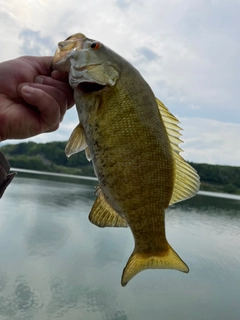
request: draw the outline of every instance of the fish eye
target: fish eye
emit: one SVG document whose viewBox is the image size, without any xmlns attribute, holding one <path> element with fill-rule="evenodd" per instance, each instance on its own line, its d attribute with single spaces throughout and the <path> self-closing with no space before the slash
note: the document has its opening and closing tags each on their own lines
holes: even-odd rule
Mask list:
<svg viewBox="0 0 240 320">
<path fill-rule="evenodd" d="M 100 48 L 100 42 L 94 42 L 89 46 L 93 49 L 96 50 Z"/>
</svg>

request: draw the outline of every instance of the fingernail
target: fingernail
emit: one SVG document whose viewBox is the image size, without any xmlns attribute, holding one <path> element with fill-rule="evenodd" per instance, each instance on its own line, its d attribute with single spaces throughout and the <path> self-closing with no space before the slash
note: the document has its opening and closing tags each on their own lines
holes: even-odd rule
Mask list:
<svg viewBox="0 0 240 320">
<path fill-rule="evenodd" d="M 43 82 L 43 77 L 41 76 L 37 76 L 35 77 L 33 82 L 36 83 L 42 84 Z"/>
<path fill-rule="evenodd" d="M 25 85 L 21 88 L 21 92 L 25 93 L 26 94 L 33 94 L 31 93 L 35 90 L 33 88 L 27 85 Z"/>
</svg>

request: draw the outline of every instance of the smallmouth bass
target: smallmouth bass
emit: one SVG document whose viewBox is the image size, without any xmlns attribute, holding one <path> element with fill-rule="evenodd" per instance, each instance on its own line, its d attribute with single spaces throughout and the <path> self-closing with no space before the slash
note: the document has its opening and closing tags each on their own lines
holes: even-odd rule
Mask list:
<svg viewBox="0 0 240 320">
<path fill-rule="evenodd" d="M 168 243 L 165 234 L 165 209 L 173 203 L 187 199 L 195 195 L 199 188 L 199 178 L 196 172 L 179 154 L 181 150 L 178 145 L 181 141 L 178 124 L 179 122 L 155 96 L 147 83 L 136 69 L 126 60 L 100 42 L 88 38 L 82 34 L 78 33 L 59 43 L 53 61 L 53 68 L 63 72 L 68 72 L 70 85 L 74 88 L 74 95 L 80 123 L 74 130 L 66 147 L 66 153 L 68 157 L 75 153 L 85 150 L 87 158 L 92 161 L 99 184 L 96 194 L 97 198 L 90 212 L 89 219 L 92 223 L 100 227 L 130 227 L 135 241 L 135 247 L 123 271 L 121 282 L 123 287 L 139 272 L 146 269 L 174 269 L 187 273 L 188 267 Z"/>
</svg>

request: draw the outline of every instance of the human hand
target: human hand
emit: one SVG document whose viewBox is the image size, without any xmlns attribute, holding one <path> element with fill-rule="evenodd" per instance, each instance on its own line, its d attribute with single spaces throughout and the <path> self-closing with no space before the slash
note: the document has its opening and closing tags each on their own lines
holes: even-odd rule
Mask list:
<svg viewBox="0 0 240 320">
<path fill-rule="evenodd" d="M 42 57 L 24 56 L 19 58 L 0 63 L 0 141 L 8 139 L 23 139 L 45 132 L 50 132 L 56 130 L 59 126 L 67 109 L 74 105 L 73 95 L 73 91 L 68 83 L 67 75 L 62 74 L 57 71 L 51 72 L 51 65 L 53 57 Z"/>
<path fill-rule="evenodd" d="M 9 173 L 10 167 L 10 166 L 7 160 L 4 155 L 0 152 L 0 199 L 3 195 L 3 194 L 7 187 L 11 182 L 15 176 L 16 174 L 16 172 L 13 172 Z"/>
</svg>

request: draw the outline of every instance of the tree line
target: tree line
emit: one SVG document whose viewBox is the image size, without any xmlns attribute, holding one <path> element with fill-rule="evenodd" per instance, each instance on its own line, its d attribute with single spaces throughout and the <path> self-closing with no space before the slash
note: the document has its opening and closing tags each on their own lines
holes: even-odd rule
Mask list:
<svg viewBox="0 0 240 320">
<path fill-rule="evenodd" d="M 94 176 L 94 171 L 91 163 L 87 160 L 84 152 L 77 153 L 69 158 L 66 157 L 65 152 L 65 147 L 67 142 L 60 142 L 41 143 L 29 142 L 25 142 L 17 144 L 11 144 L 3 146 L 0 149 L 1 152 L 3 152 L 12 167 L 34 170 L 62 173 L 83 175 Z"/>
<path fill-rule="evenodd" d="M 77 153 L 69 158 L 66 157 L 64 149 L 65 151 L 66 142 L 50 142 L 46 143 L 25 142 L 17 144 L 11 144 L 3 146 L 0 149 L 5 155 L 9 161 L 12 168 L 13 167 L 34 170 L 53 172 L 72 174 L 81 175 L 94 176 L 94 171 L 92 165 L 92 163 L 87 160 L 84 152 Z M 201 190 L 202 190 L 240 194 L 240 167 L 217 165 L 213 165 L 201 163 L 202 164 L 189 162 L 197 171 L 201 180 Z"/>
</svg>

